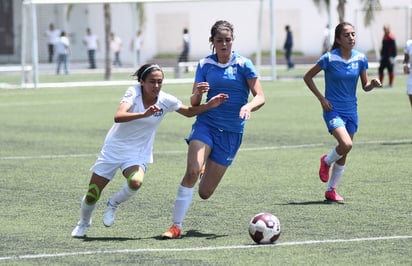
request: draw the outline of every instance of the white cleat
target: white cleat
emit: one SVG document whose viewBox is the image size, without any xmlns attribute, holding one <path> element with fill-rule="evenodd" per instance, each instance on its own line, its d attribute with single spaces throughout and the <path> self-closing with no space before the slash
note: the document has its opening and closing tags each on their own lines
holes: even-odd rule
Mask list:
<svg viewBox="0 0 412 266">
<path fill-rule="evenodd" d="M 107 227 L 108 227 L 112 226 L 114 222 L 116 217 L 115 213 L 117 209 L 117 206 L 113 206 L 110 202 L 110 199 L 107 203 L 107 205 L 103 218 L 103 224 Z"/>
<path fill-rule="evenodd" d="M 79 221 L 76 226 L 73 230 L 71 234 L 72 237 L 77 238 L 82 238 L 86 237 L 86 235 L 87 231 L 92 223 L 92 220 L 90 219 L 89 223 L 84 223 L 83 221 Z"/>
</svg>

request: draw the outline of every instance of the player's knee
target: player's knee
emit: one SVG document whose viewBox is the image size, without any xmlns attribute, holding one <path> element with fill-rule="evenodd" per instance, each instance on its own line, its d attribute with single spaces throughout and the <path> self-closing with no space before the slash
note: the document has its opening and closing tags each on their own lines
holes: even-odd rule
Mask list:
<svg viewBox="0 0 412 266">
<path fill-rule="evenodd" d="M 139 171 L 133 172 L 128 178 L 128 185 L 131 190 L 138 190 L 141 186 L 143 182 L 144 176 L 144 172 L 140 170 Z"/>
<path fill-rule="evenodd" d="M 99 187 L 95 184 L 90 184 L 89 187 L 88 191 L 85 198 L 85 202 L 89 205 L 93 205 L 94 204 L 99 200 L 100 196 L 100 191 Z"/>
<path fill-rule="evenodd" d="M 194 168 L 191 168 L 187 169 L 185 177 L 186 179 L 196 182 L 200 174 L 200 169 Z"/>
<path fill-rule="evenodd" d="M 352 148 L 353 143 L 351 142 L 353 141 L 347 141 L 343 143 L 342 146 L 342 147 L 345 152 L 345 154 L 349 153 L 349 152 Z"/>
<path fill-rule="evenodd" d="M 131 179 L 128 183 L 129 188 L 132 190 L 138 190 L 141 186 L 142 184 L 143 183 L 136 179 Z"/>
<path fill-rule="evenodd" d="M 199 189 L 198 193 L 200 198 L 204 200 L 206 200 L 212 196 L 213 192 L 214 191 L 199 188 Z"/>
</svg>

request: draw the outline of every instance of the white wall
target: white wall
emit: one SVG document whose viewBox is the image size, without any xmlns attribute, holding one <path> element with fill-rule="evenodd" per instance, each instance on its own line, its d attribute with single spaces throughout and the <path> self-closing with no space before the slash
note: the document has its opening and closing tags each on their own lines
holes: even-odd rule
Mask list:
<svg viewBox="0 0 412 266">
<path fill-rule="evenodd" d="M 256 51 L 258 34 L 259 9 L 260 0 L 242 1 L 222 1 L 203 1 L 164 3 L 145 3 L 145 25 L 143 29 L 144 39 L 143 54 L 144 60 L 149 59 L 158 54 L 177 54 L 181 48 L 182 28 L 187 27 L 190 33 L 192 42 L 191 57 L 195 59 L 205 56 L 211 52 L 208 39 L 210 35 L 210 27 L 216 20 L 224 19 L 233 23 L 235 27 L 235 36 L 234 49 L 248 57 Z M 321 13 L 311 0 L 274 0 L 276 49 L 282 49 L 285 36 L 284 28 L 286 24 L 290 25 L 294 36 L 294 50 L 299 51 L 307 55 L 320 55 L 324 29 L 327 22 L 327 13 L 324 9 Z M 47 25 L 54 20 L 57 27 L 63 28 L 70 33 L 73 54 L 70 58 L 74 61 L 87 61 L 87 54 L 81 41 L 85 33 L 85 28 L 90 27 L 100 38 L 101 49 L 96 55 L 101 61 L 104 57 L 104 29 L 103 4 L 76 4 L 72 9 L 70 20 L 65 19 L 67 5 L 41 5 L 37 6 L 38 14 L 38 30 L 41 34 L 47 29 Z M 356 48 L 364 52 L 380 48 L 383 24 L 389 23 L 395 35 L 398 46 L 402 47 L 409 37 L 410 26 L 407 20 L 407 11 L 406 7 L 412 4 L 412 0 L 380 0 L 384 10 L 376 13 L 376 20 L 370 28 L 364 28 L 360 0 L 349 0 L 346 5 L 346 20 L 355 25 L 358 36 Z M 124 49 L 121 56 L 125 63 L 132 64 L 134 59 L 132 52 L 129 48 L 130 42 L 135 34 L 137 22 L 133 21 L 134 4 L 124 3 L 122 4 L 112 4 L 112 31 L 121 37 L 124 43 Z M 263 37 L 262 50 L 270 51 L 270 19 L 269 0 L 263 0 Z M 41 61 L 47 61 L 46 38 L 39 35 L 39 53 Z M 333 29 L 338 22 L 336 8 L 338 0 L 332 0 L 332 23 Z M 20 26 L 17 20 L 16 29 Z"/>
</svg>

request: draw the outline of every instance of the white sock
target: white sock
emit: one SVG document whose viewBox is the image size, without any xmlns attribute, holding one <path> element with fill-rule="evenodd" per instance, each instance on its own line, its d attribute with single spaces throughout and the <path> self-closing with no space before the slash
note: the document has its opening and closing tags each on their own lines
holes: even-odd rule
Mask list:
<svg viewBox="0 0 412 266">
<path fill-rule="evenodd" d="M 345 166 L 346 165 L 340 165 L 336 163 L 335 163 L 332 168 L 331 176 L 328 184 L 327 191 L 329 191 L 336 188 L 344 172 Z"/>
<path fill-rule="evenodd" d="M 136 190 L 134 190 L 130 189 L 127 183 L 127 181 L 120 190 L 112 196 L 109 200 L 111 205 L 115 207 L 117 207 L 119 204 L 128 200 L 139 192 L 140 189 Z"/>
<path fill-rule="evenodd" d="M 336 148 L 335 148 L 330 152 L 329 153 L 325 158 L 326 159 L 324 159 L 327 164 L 330 165 L 337 161 L 338 160 L 344 156 L 340 155 L 336 152 Z"/>
<path fill-rule="evenodd" d="M 96 203 L 90 205 L 86 203 L 86 197 L 84 196 L 81 202 L 81 208 L 80 213 L 81 211 L 81 216 L 80 218 L 81 222 L 85 223 L 89 223 L 91 218 L 92 213 L 96 205 Z"/>
<path fill-rule="evenodd" d="M 179 185 L 173 213 L 173 224 L 179 226 L 177 227 L 182 228 L 183 221 L 189 208 L 192 201 L 193 196 L 194 192 L 194 187 L 190 188 L 185 187 L 181 185 Z"/>
</svg>

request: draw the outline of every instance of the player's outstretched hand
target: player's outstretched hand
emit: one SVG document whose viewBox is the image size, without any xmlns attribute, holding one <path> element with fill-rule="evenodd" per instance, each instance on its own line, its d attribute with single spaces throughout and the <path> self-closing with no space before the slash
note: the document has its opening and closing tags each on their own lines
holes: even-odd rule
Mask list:
<svg viewBox="0 0 412 266">
<path fill-rule="evenodd" d="M 157 111 L 158 113 L 161 109 L 155 104 L 150 106 L 145 110 L 145 114 L 144 112 L 145 117 L 148 117 L 156 113 Z"/>
<path fill-rule="evenodd" d="M 213 108 L 214 108 L 225 102 L 229 97 L 228 94 L 221 93 L 211 98 L 207 103 L 209 105 Z"/>
</svg>

